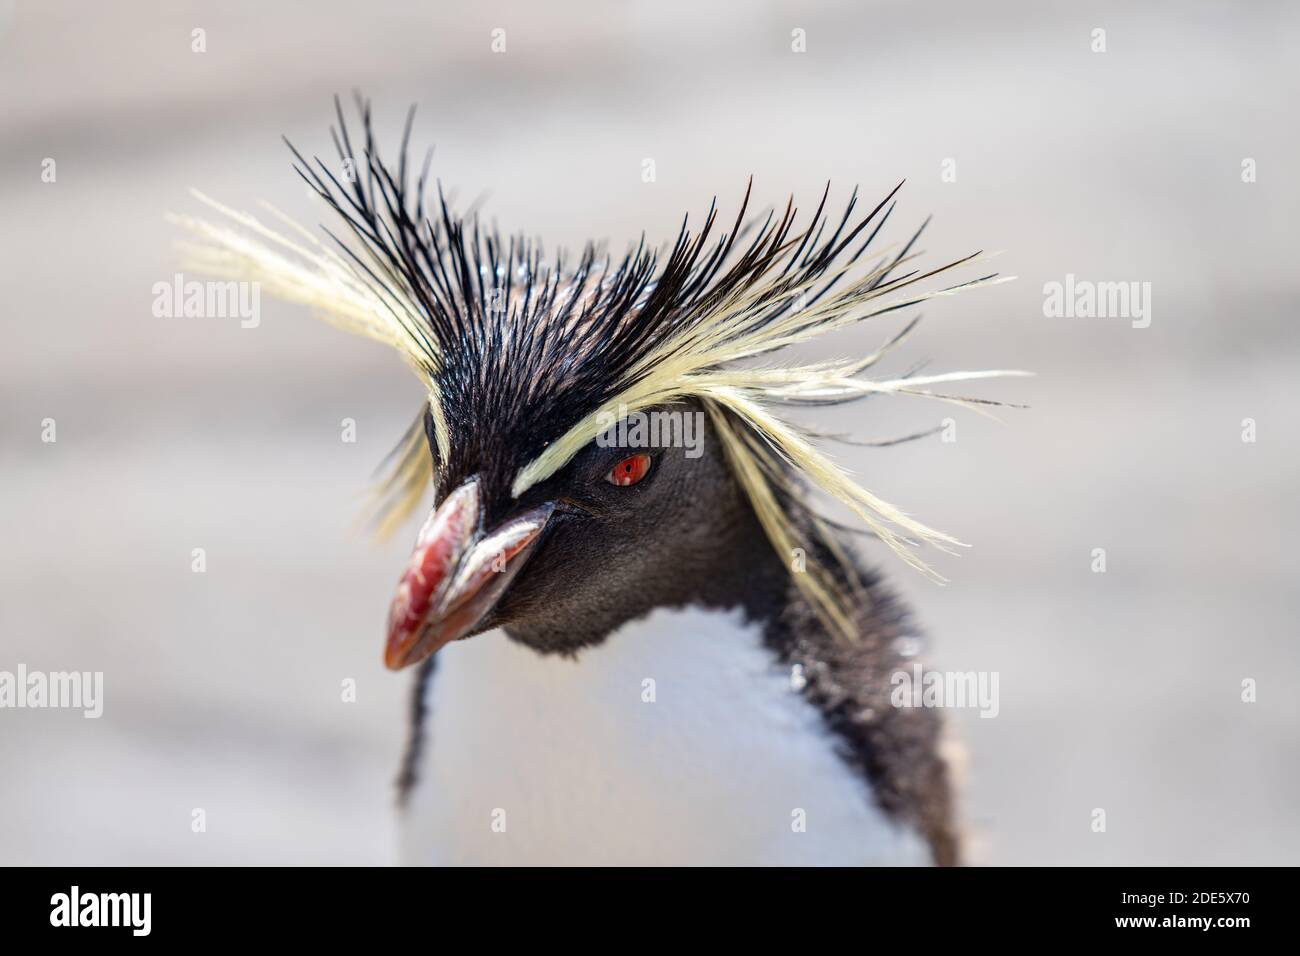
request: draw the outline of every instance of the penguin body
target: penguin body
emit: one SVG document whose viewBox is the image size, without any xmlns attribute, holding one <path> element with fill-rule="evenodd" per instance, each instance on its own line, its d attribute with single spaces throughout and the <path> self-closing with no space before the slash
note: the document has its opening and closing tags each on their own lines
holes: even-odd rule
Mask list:
<svg viewBox="0 0 1300 956">
<path fill-rule="evenodd" d="M 623 864 L 788 865 L 926 864 L 932 858 L 923 836 L 907 822 L 891 818 L 879 807 L 869 780 L 836 753 L 839 743 L 814 705 L 804 698 L 801 670 L 781 662 L 763 640 L 761 628 L 736 611 L 691 610 L 658 610 L 572 658 L 540 655 L 498 631 L 444 648 L 423 690 L 427 737 L 403 814 L 402 855 L 406 863 L 552 865 Z"/>
</svg>

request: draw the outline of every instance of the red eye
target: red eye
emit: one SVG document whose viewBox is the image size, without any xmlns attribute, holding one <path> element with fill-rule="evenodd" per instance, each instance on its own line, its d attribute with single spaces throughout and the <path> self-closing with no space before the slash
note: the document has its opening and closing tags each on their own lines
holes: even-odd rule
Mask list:
<svg viewBox="0 0 1300 956">
<path fill-rule="evenodd" d="M 636 454 L 621 461 L 611 469 L 605 477 L 606 481 L 616 486 L 623 487 L 634 485 L 641 481 L 649 471 L 652 458 L 647 454 Z"/>
</svg>

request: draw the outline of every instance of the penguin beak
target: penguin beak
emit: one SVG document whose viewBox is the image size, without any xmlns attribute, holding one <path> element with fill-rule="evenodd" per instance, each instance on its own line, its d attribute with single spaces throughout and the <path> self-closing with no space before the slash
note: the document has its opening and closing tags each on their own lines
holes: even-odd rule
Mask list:
<svg viewBox="0 0 1300 956">
<path fill-rule="evenodd" d="M 554 503 L 547 503 L 506 522 L 488 534 L 482 531 L 478 480 L 471 479 L 451 493 L 429 517 L 419 534 L 414 551 L 400 581 L 390 609 L 385 656 L 385 665 L 395 671 L 423 661 L 447 643 L 468 636 L 493 609 L 531 555 L 554 510 Z"/>
</svg>

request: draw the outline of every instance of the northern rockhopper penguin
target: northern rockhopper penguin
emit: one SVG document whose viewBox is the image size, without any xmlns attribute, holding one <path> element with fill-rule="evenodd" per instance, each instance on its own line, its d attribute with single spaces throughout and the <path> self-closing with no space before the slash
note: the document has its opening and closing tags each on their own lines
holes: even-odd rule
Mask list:
<svg viewBox="0 0 1300 956">
<path fill-rule="evenodd" d="M 870 378 L 867 374 L 915 325 L 915 317 L 868 356 L 798 365 L 775 352 L 863 321 L 894 317 L 928 298 L 998 281 L 987 274 L 951 285 L 940 277 L 976 256 L 929 268 L 915 267 L 917 232 L 898 248 L 877 248 L 897 192 L 859 212 L 856 191 L 838 216 L 828 213 L 829 187 L 807 219 L 793 206 L 748 219 L 749 190 L 734 218 L 720 223 L 714 204 L 697 232 L 685 220 L 675 240 L 656 251 L 643 241 L 615 260 L 591 244 L 574 260 L 545 257 L 540 243 L 491 231 L 428 188 L 428 159 L 417 177 L 407 163 L 410 116 L 396 164 L 381 160 L 364 102 L 359 140 L 338 109 L 336 164 L 296 156 L 297 169 L 351 233 L 324 241 L 283 218 L 279 232 L 203 197 L 221 219 L 176 218 L 196 235 L 192 265 L 314 307 L 327 321 L 395 347 L 427 388 L 427 401 L 391 458 L 380 525 L 389 530 L 414 512 L 430 490 L 434 501 L 389 609 L 385 663 L 416 671 L 410 739 L 399 777 L 406 861 L 442 863 L 780 864 L 955 863 L 962 858 L 938 710 L 890 706 L 890 674 L 910 664 L 915 631 L 907 612 L 857 554 L 853 531 L 869 534 L 921 573 L 932 574 L 915 549 L 959 544 L 868 492 L 822 449 L 832 438 L 788 419 L 789 411 L 886 395 L 924 396 L 969 407 L 997 403 L 950 394 L 950 382 L 1017 373 L 985 371 Z M 834 506 L 849 516 L 847 525 L 824 514 Z"/>
</svg>

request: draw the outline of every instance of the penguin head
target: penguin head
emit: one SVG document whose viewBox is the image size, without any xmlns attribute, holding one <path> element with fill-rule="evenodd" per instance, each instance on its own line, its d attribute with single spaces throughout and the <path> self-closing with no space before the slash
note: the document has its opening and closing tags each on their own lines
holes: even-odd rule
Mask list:
<svg viewBox="0 0 1300 956">
<path fill-rule="evenodd" d="M 285 299 L 309 305 L 329 322 L 396 349 L 429 392 L 417 425 L 406 433 L 388 482 L 387 529 L 418 508 L 432 485 L 435 497 L 391 604 L 385 659 L 392 668 L 413 665 L 447 643 L 498 626 L 543 651 L 570 651 L 597 641 L 620 623 L 660 605 L 684 601 L 719 572 L 718 556 L 735 547 L 736 529 L 756 524 L 784 566 L 797 550 L 843 555 L 802 500 L 804 489 L 818 490 L 911 567 L 937 578 L 915 549 L 928 544 L 945 551 L 960 544 L 859 485 L 819 444 L 816 433 L 785 418 L 785 409 L 850 403 L 874 396 L 919 396 L 977 409 L 1003 403 L 953 393 L 952 383 L 1024 372 L 968 371 L 867 377 L 916 325 L 918 316 L 864 357 L 775 365 L 772 354 L 869 320 L 891 318 L 928 299 L 1003 281 L 991 274 L 933 288 L 931 280 L 976 259 L 978 253 L 923 269 L 913 265 L 920 228 L 894 252 L 872 245 L 894 208 L 899 185 L 863 214 L 855 190 L 838 216 L 828 212 L 829 185 L 810 216 L 801 216 L 793 201 L 750 219 L 748 187 L 734 221 L 719 220 L 715 201 L 696 230 L 684 218 L 674 240 L 652 249 L 643 238 L 617 259 L 592 242 L 574 259 L 544 256 L 540 242 L 482 227 L 476 214 L 458 215 L 438 184 L 436 201 L 429 195 L 428 160 L 415 178 L 407 149 L 414 114 L 410 112 L 396 163 L 381 160 L 367 101 L 359 101 L 362 135 L 355 138 L 336 102 L 336 163 L 309 162 L 294 148 L 298 173 L 343 223 L 347 234 L 325 243 L 294 223 L 287 236 L 203 196 L 221 221 L 174 217 L 200 240 L 188 246 L 192 269 L 260 284 Z M 852 640 L 852 602 L 834 568 L 810 562 L 790 578 L 826 628 Z M 602 433 L 635 415 L 694 415 L 700 452 L 665 439 L 601 442 Z"/>
</svg>

